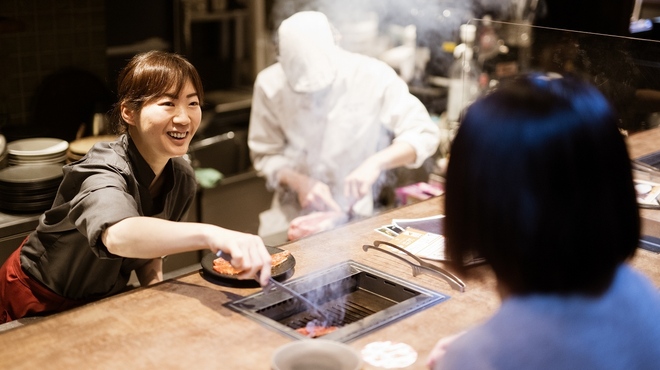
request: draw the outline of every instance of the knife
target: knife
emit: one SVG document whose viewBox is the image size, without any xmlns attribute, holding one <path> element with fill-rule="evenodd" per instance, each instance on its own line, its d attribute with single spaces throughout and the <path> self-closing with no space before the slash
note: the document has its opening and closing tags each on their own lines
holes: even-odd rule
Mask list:
<svg viewBox="0 0 660 370">
<path fill-rule="evenodd" d="M 272 277 L 270 277 L 267 285 L 262 288 L 265 295 L 275 290 L 283 291 L 287 293 L 296 299 L 303 302 L 308 308 L 322 319 L 325 323 L 329 323 L 330 321 L 329 317 L 322 311 L 318 305 L 312 302 L 301 294 L 294 290 L 279 282 Z M 218 251 L 215 255 L 229 262 L 231 261 L 231 255 Z M 259 278 L 259 272 L 257 272 L 256 280 L 260 279 Z"/>
</svg>

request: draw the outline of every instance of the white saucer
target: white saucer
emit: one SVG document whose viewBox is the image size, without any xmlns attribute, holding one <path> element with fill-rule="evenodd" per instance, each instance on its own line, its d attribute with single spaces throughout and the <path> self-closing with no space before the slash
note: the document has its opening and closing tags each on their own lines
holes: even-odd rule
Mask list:
<svg viewBox="0 0 660 370">
<path fill-rule="evenodd" d="M 10 155 L 19 156 L 38 156 L 49 155 L 66 152 L 68 148 L 69 144 L 67 141 L 55 138 L 31 138 L 27 139 L 24 139 L 13 141 L 7 144 L 8 152 Z"/>
</svg>

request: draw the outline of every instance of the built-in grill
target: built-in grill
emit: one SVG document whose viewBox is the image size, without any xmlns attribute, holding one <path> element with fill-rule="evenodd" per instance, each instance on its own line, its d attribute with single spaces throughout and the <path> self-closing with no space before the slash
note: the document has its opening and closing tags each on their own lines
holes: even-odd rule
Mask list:
<svg viewBox="0 0 660 370">
<path fill-rule="evenodd" d="M 228 304 L 233 309 L 288 336 L 298 339 L 303 339 L 307 337 L 295 330 L 310 325 L 337 326 L 338 329 L 321 337 L 325 339 L 347 342 L 401 318 L 447 300 L 449 296 L 438 293 L 378 270 L 350 260 L 324 270 L 289 281 L 286 285 L 320 306 L 329 318 L 330 322 L 321 322 L 303 303 L 284 292 L 276 291 L 256 293 Z"/>
</svg>

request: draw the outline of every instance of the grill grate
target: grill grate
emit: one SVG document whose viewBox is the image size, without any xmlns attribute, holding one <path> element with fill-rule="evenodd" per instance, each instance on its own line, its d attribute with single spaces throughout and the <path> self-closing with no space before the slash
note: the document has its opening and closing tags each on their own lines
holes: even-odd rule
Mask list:
<svg viewBox="0 0 660 370">
<path fill-rule="evenodd" d="M 325 323 L 328 326 L 344 326 L 361 320 L 377 312 L 357 302 L 347 302 L 343 305 L 339 304 L 334 304 L 330 306 L 326 305 L 322 306 L 329 318 L 329 322 Z M 309 323 L 318 319 L 316 317 L 305 311 L 298 315 L 294 315 L 288 318 L 278 321 L 282 324 L 294 329 L 305 327 Z"/>
<path fill-rule="evenodd" d="M 326 339 L 347 342 L 382 326 L 448 299 L 449 297 L 427 289 L 396 277 L 353 261 L 348 261 L 316 273 L 304 276 L 285 283 L 291 288 L 302 294 L 310 300 L 320 305 L 332 321 L 323 324 L 329 326 L 336 326 L 340 328 L 322 337 Z M 303 327 L 319 318 L 307 311 L 306 307 L 284 292 L 273 291 L 268 294 L 260 292 L 228 304 L 233 309 L 284 334 L 297 339 L 307 338 L 294 330 Z"/>
</svg>

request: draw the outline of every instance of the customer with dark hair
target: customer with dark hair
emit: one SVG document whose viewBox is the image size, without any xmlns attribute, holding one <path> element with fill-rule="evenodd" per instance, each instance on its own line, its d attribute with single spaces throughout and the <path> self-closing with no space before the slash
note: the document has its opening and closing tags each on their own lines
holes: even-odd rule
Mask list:
<svg viewBox="0 0 660 370">
<path fill-rule="evenodd" d="M 650 281 L 625 263 L 634 255 L 638 244 L 640 224 L 629 158 L 624 140 L 616 127 L 616 116 L 601 93 L 593 86 L 577 79 L 553 74 L 529 74 L 504 81 L 493 91 L 475 102 L 467 111 L 453 143 L 446 181 L 445 233 L 448 256 L 455 261 L 466 261 L 473 255 L 484 256 L 495 274 L 502 305 L 492 318 L 467 332 L 438 342 L 427 363 L 434 369 L 656 369 L 660 363 L 660 294 Z"/>
<path fill-rule="evenodd" d="M 0 269 L 0 324 L 24 317 L 55 313 L 115 294 L 124 290 L 134 270 L 142 286 L 162 281 L 162 256 L 189 251 L 209 249 L 214 253 L 221 251 L 232 256 L 231 264 L 242 272 L 238 278 L 251 279 L 260 271 L 260 281 L 264 286 L 270 276 L 270 256 L 259 236 L 224 229 L 210 224 L 176 222 L 182 219 L 192 203 L 196 187 L 194 172 L 183 157 L 201 121 L 202 84 L 196 69 L 180 55 L 156 51 L 135 56 L 121 72 L 118 84 L 118 102 L 114 110 L 116 123 L 123 134 L 116 141 L 96 144 L 81 160 L 64 166 L 64 177 L 52 207 L 41 216 L 37 228 L 9 258 Z"/>
</svg>

